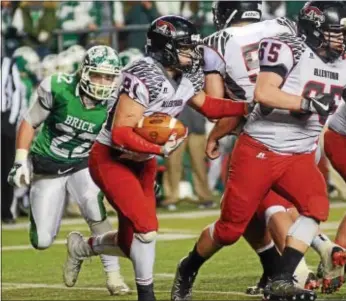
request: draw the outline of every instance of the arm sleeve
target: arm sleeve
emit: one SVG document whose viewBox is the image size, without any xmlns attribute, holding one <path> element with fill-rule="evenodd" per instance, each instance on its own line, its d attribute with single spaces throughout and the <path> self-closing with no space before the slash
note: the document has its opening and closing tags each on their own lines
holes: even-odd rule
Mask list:
<svg viewBox="0 0 346 301">
<path fill-rule="evenodd" d="M 41 83 L 37 89 L 37 97 L 33 101 L 27 112 L 25 113 L 24 118 L 27 122 L 33 126 L 33 128 L 37 128 L 42 122 L 44 122 L 50 113 L 53 107 L 53 97 L 51 91 L 51 77 L 48 77 Z"/>
<path fill-rule="evenodd" d="M 124 93 L 128 95 L 129 97 L 137 102 L 146 108 L 148 107 L 150 99 L 149 91 L 143 81 L 138 77 L 130 73 L 124 72 L 122 74 L 122 80 L 120 88 L 120 93 Z"/>
<path fill-rule="evenodd" d="M 293 52 L 290 46 L 283 42 L 277 39 L 263 39 L 260 44 L 259 48 L 259 52 L 260 72 L 273 72 L 279 75 L 284 79 L 290 71 L 294 65 L 294 59 Z"/>
</svg>

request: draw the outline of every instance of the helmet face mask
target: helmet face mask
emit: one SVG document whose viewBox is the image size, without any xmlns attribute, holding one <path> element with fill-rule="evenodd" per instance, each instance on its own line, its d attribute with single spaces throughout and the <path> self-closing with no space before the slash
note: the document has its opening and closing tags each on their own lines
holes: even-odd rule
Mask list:
<svg viewBox="0 0 346 301">
<path fill-rule="evenodd" d="M 306 43 L 326 62 L 333 62 L 345 53 L 346 38 L 345 40 L 346 30 L 346 6 L 342 3 L 338 1 L 327 1 L 319 2 L 317 1 L 307 2 L 300 12 L 299 16 L 298 27 L 299 34 L 304 38 Z"/>
<path fill-rule="evenodd" d="M 95 46 L 88 50 L 82 62 L 80 72 L 80 85 L 83 92 L 94 100 L 101 101 L 108 99 L 110 97 L 117 87 L 117 81 L 120 74 L 121 64 L 118 55 L 115 50 L 107 46 Z"/>
<path fill-rule="evenodd" d="M 175 16 L 165 16 L 155 20 L 151 25 L 148 32 L 146 50 L 147 54 L 159 62 L 165 67 L 175 69 L 181 72 L 188 72 L 192 73 L 196 72 L 201 65 L 202 59 L 202 55 L 200 49 L 201 40 L 196 28 L 191 22 L 181 17 Z"/>
</svg>

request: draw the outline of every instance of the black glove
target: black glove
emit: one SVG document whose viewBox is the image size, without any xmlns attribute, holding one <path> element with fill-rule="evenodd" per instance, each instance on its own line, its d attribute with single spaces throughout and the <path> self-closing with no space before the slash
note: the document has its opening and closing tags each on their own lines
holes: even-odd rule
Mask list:
<svg viewBox="0 0 346 301">
<path fill-rule="evenodd" d="M 301 110 L 305 112 L 317 113 L 318 114 L 322 116 L 328 116 L 334 109 L 335 103 L 334 96 L 328 93 L 324 93 L 326 94 L 320 94 L 314 97 L 308 98 L 304 98 L 301 103 Z"/>
</svg>

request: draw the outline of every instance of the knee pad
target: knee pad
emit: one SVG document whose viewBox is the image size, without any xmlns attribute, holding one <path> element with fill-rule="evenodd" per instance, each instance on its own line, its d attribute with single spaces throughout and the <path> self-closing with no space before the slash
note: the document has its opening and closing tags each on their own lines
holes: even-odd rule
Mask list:
<svg viewBox="0 0 346 301">
<path fill-rule="evenodd" d="M 155 231 L 150 231 L 152 232 L 142 233 L 135 233 L 134 236 L 139 240 L 144 243 L 149 243 L 155 240 L 157 236 L 157 232 Z"/>
<path fill-rule="evenodd" d="M 307 245 L 311 245 L 312 241 L 317 234 L 319 229 L 319 223 L 314 219 L 310 217 L 302 216 L 300 216 L 290 228 L 287 235 L 292 237 L 303 242 Z"/>
<path fill-rule="evenodd" d="M 275 214 L 279 212 L 286 212 L 286 208 L 280 205 L 276 206 L 272 206 L 266 209 L 264 215 L 266 224 L 267 226 L 269 222 L 271 217 Z"/>
<path fill-rule="evenodd" d="M 32 230 L 30 230 L 30 241 L 32 245 L 35 249 L 42 250 L 49 248 L 53 242 L 54 238 L 47 232 L 32 232 Z"/>
<path fill-rule="evenodd" d="M 218 220 L 215 224 L 213 234 L 213 236 L 212 236 L 216 243 L 225 246 L 233 244 L 242 236 L 245 230 L 245 226 L 237 224 L 232 223 L 228 221 L 224 221 Z"/>
</svg>

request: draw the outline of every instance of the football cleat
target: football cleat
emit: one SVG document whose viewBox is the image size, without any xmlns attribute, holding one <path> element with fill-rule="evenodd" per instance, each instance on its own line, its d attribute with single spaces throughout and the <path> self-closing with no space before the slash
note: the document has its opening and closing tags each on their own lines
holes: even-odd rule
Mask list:
<svg viewBox="0 0 346 301">
<path fill-rule="evenodd" d="M 248 295 L 262 295 L 265 287 L 268 283 L 269 281 L 268 277 L 265 275 L 263 273 L 257 285 L 248 287 L 245 292 Z"/>
<path fill-rule="evenodd" d="M 119 271 L 114 271 L 112 272 L 108 272 L 106 273 L 107 277 L 106 286 L 111 296 L 112 295 L 125 295 L 130 293 L 130 289 L 124 281 L 124 280 Z"/>
<path fill-rule="evenodd" d="M 295 279 L 291 275 L 287 274 L 281 274 L 272 280 L 265 288 L 263 292 L 263 300 L 275 300 L 282 301 L 286 300 L 292 301 L 297 300 L 314 301 L 317 297 L 316 293 L 313 291 L 300 288 L 295 285 Z"/>
<path fill-rule="evenodd" d="M 322 261 L 318 268 L 318 275 L 323 277 L 322 284 L 322 293 L 330 294 L 338 290 L 343 285 L 344 281 L 344 268 L 346 261 L 346 251 L 339 246 L 333 243 L 328 245 L 323 251 L 321 255 Z"/>
<path fill-rule="evenodd" d="M 317 276 L 311 271 L 309 270 L 310 271 L 307 278 L 305 283 L 304 288 L 308 290 L 315 290 L 319 289 L 320 285 L 320 283 Z"/>
<path fill-rule="evenodd" d="M 184 274 L 181 268 L 181 265 L 182 261 L 187 257 L 183 257 L 185 258 L 182 258 L 177 267 L 175 277 L 171 291 L 171 300 L 174 301 L 192 300 L 192 292 L 193 284 L 197 275 L 197 272 L 196 272 L 192 274 Z"/>
<path fill-rule="evenodd" d="M 63 269 L 63 277 L 65 285 L 69 287 L 73 287 L 74 286 L 76 282 L 83 262 L 83 258 L 77 255 L 76 251 L 78 244 L 84 243 L 84 241 L 83 237 L 80 233 L 76 232 L 72 232 L 68 235 L 66 244 L 67 248 L 67 256 Z"/>
</svg>

